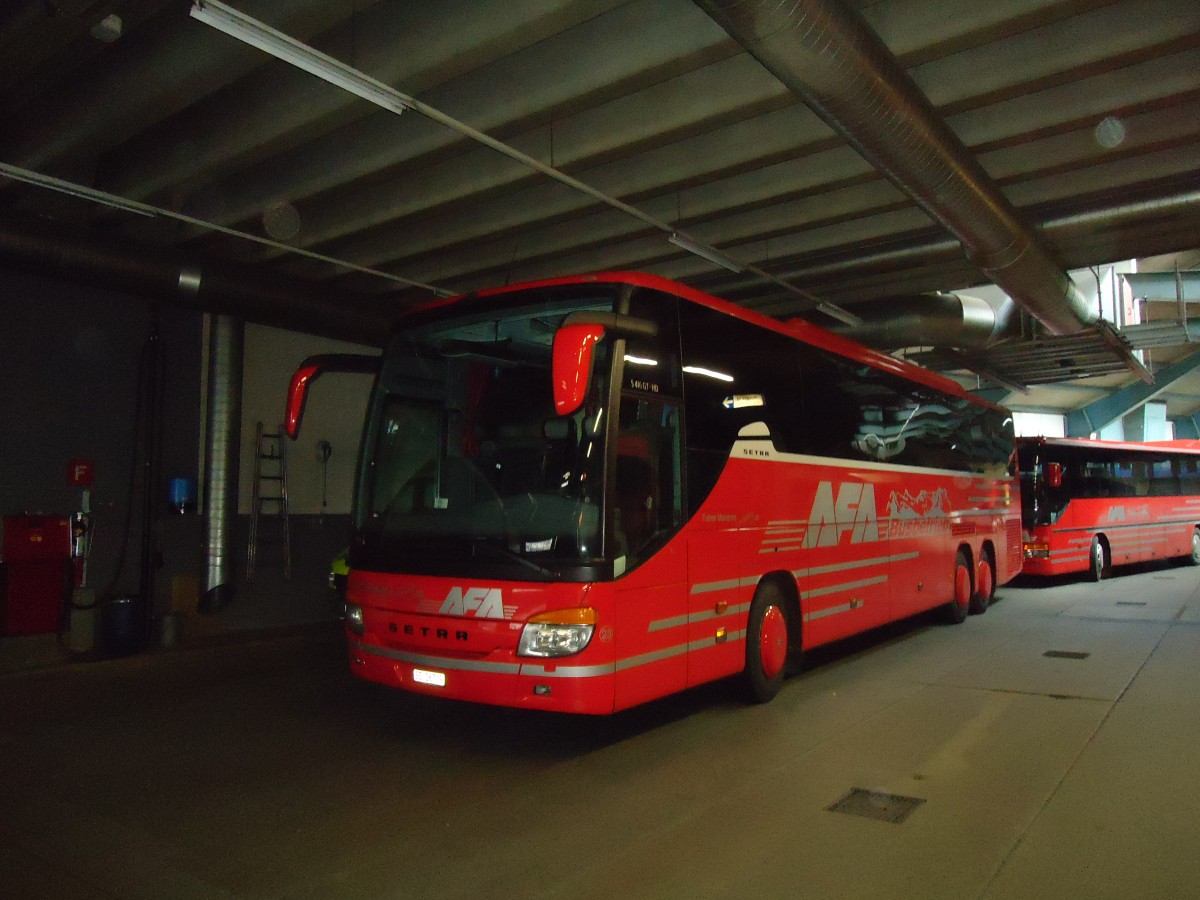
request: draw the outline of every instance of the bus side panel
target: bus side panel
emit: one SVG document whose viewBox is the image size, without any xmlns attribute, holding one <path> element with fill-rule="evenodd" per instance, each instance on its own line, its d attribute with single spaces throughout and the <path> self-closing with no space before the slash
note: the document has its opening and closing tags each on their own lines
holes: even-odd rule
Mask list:
<svg viewBox="0 0 1200 900">
<path fill-rule="evenodd" d="M 955 553 L 960 541 L 968 541 L 974 534 L 964 530 L 960 517 L 955 514 L 963 505 L 963 478 L 904 473 L 895 473 L 887 485 L 885 508 L 888 516 L 888 548 L 892 561 L 892 597 L 893 619 L 908 617 L 944 603 L 952 597 Z"/>
<path fill-rule="evenodd" d="M 766 569 L 778 567 L 774 561 L 764 561 L 760 548 L 765 506 L 775 484 L 769 478 L 777 467 L 741 457 L 735 453 L 725 464 L 719 481 L 689 525 L 688 561 L 690 586 L 688 600 L 689 684 L 696 685 L 741 671 L 745 663 L 745 637 L 748 614 L 758 579 Z"/>
<path fill-rule="evenodd" d="M 1099 501 L 1107 507 L 1104 513 L 1106 534 L 1110 542 L 1113 563 L 1117 565 L 1191 555 L 1191 540 L 1198 502 L 1181 497 L 1157 497 L 1125 501 L 1118 503 Z"/>
<path fill-rule="evenodd" d="M 744 582 L 745 563 L 744 534 L 733 528 L 706 528 L 692 532 L 688 543 L 689 587 L 687 635 L 690 647 L 688 685 L 696 685 L 738 672 L 744 667 L 746 620 L 756 585 Z"/>
<path fill-rule="evenodd" d="M 802 645 L 807 648 L 837 640 L 886 623 L 892 615 L 890 583 L 893 567 L 888 558 L 885 513 L 880 503 L 881 486 L 889 476 L 886 472 L 856 469 L 848 466 L 784 462 L 775 464 L 777 479 L 788 479 L 772 495 L 787 502 L 782 506 L 773 506 L 764 547 L 771 546 L 778 531 L 791 532 L 792 540 L 778 549 L 792 557 L 789 567 L 797 577 L 802 615 Z M 799 530 L 791 523 L 799 519 Z"/>
<path fill-rule="evenodd" d="M 612 630 L 613 645 L 617 660 L 614 678 L 615 709 L 623 709 L 682 690 L 687 686 L 687 559 L 685 539 L 678 535 L 647 562 L 619 579 L 613 585 L 615 611 L 611 619 L 601 619 L 602 638 L 606 626 Z"/>
</svg>

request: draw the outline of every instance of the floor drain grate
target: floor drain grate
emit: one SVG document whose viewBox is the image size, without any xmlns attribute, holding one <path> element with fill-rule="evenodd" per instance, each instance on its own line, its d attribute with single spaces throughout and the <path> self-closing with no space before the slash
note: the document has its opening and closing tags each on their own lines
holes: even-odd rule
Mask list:
<svg viewBox="0 0 1200 900">
<path fill-rule="evenodd" d="M 1077 660 L 1083 660 L 1090 656 L 1089 652 L 1068 651 L 1056 650 L 1049 650 L 1043 653 L 1043 657 Z"/>
<path fill-rule="evenodd" d="M 1144 607 L 1148 604 L 1146 602 L 1132 601 L 1117 601 L 1115 605 L 1117 606 L 1132 607 Z"/>
<path fill-rule="evenodd" d="M 844 797 L 827 808 L 828 811 L 839 812 L 896 824 L 903 823 L 917 807 L 924 803 L 924 799 L 854 788 Z"/>
</svg>

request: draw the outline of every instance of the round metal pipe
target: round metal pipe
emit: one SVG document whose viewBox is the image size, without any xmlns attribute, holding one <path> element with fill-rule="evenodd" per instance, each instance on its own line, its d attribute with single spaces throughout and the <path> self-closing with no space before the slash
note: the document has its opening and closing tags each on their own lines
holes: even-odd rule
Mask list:
<svg viewBox="0 0 1200 900">
<path fill-rule="evenodd" d="M 200 613 L 215 613 L 229 605 L 234 596 L 233 533 L 238 478 L 237 449 L 240 445 L 240 429 L 244 327 L 240 320 L 224 315 L 212 317 L 208 347 L 208 377 L 205 460 L 204 521 L 205 588 L 199 603 Z"/>
<path fill-rule="evenodd" d="M 894 297 L 856 305 L 853 311 L 863 320 L 860 326 L 834 326 L 829 329 L 876 348 L 890 350 L 921 346 L 944 348 L 981 348 L 987 346 L 997 326 L 997 316 L 990 304 L 979 298 L 963 295 L 936 293 Z"/>
<path fill-rule="evenodd" d="M 1060 334 L 1076 332 L 1090 325 L 1097 317 L 1067 276 L 1053 261 L 998 188 L 873 31 L 853 13 L 834 0 L 695 0 L 711 17 L 871 163 L 960 241 L 969 259 L 1051 331 Z"/>
</svg>

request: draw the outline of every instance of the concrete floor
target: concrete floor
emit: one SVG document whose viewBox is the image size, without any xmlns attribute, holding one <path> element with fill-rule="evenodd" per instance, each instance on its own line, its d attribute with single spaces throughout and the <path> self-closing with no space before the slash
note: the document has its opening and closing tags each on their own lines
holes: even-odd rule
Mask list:
<svg viewBox="0 0 1200 900">
<path fill-rule="evenodd" d="M 1200 568 L 1162 567 L 1123 573 L 1104 583 L 1019 584 L 1002 588 L 993 610 L 956 628 L 921 618 L 815 654 L 769 706 L 744 707 L 727 684 L 710 686 L 606 720 L 562 718 L 431 701 L 372 689 L 347 675 L 340 635 L 329 624 L 281 637 L 0 675 L 0 895 L 13 898 L 429 897 L 740 898 L 1180 898 L 1200 895 Z M 827 809 L 855 788 L 924 800 L 901 825 Z M 1089 654 L 1081 659 L 1044 656 L 1047 650 Z"/>
</svg>

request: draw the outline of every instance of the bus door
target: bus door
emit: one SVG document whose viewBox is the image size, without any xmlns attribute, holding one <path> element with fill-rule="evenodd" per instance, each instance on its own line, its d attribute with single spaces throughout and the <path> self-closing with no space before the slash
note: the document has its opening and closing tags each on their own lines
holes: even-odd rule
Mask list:
<svg viewBox="0 0 1200 900">
<path fill-rule="evenodd" d="M 616 686 L 618 708 L 681 689 L 687 684 L 686 602 L 686 558 L 681 540 L 673 540 L 681 525 L 683 509 L 679 407 L 673 400 L 646 394 L 626 393 L 621 400 L 610 498 L 616 597 L 616 645 L 619 659 Z"/>
</svg>

